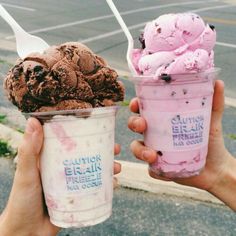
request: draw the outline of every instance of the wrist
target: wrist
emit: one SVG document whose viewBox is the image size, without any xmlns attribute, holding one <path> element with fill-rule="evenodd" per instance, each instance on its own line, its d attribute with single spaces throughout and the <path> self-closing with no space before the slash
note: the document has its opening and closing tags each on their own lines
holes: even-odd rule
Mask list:
<svg viewBox="0 0 236 236">
<path fill-rule="evenodd" d="M 14 235 L 14 232 L 9 232 L 8 229 L 9 231 L 7 224 L 5 223 L 3 214 L 1 214 L 0 217 L 0 235 L 3 236 L 7 236 Z"/>
<path fill-rule="evenodd" d="M 236 204 L 235 200 L 236 194 L 236 160 L 231 154 L 227 152 L 227 156 L 225 164 L 215 183 L 208 191 L 222 201 L 232 209 L 236 212 Z"/>
<path fill-rule="evenodd" d="M 8 220 L 10 219 L 6 216 L 7 214 L 8 213 L 4 212 L 5 214 L 0 215 L 0 235 L 2 236 L 6 236 L 19 235 L 24 236 L 33 235 L 28 232 L 26 232 L 24 227 L 22 226 L 20 226 L 20 227 L 14 224 L 14 221 L 12 224 L 12 220 Z M 35 233 L 33 230 L 32 232 Z M 35 235 L 37 234 L 33 234 Z"/>
</svg>

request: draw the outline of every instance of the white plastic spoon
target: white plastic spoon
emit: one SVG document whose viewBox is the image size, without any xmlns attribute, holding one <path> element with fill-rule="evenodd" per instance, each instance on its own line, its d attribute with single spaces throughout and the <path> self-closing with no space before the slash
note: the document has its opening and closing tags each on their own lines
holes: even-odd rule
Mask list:
<svg viewBox="0 0 236 236">
<path fill-rule="evenodd" d="M 37 52 L 41 53 L 50 46 L 42 39 L 36 36 L 32 35 L 31 35 L 25 31 L 23 29 L 13 18 L 6 10 L 1 4 L 0 6 L 0 15 L 11 27 L 14 32 L 16 39 L 16 44 L 17 52 L 20 58 L 24 58 L 29 54 L 33 52 Z"/>
<path fill-rule="evenodd" d="M 137 75 L 137 73 L 132 62 L 132 53 L 134 42 L 134 41 L 130 32 L 123 19 L 117 9 L 112 0 L 106 0 L 108 4 L 116 18 L 125 34 L 128 40 L 128 46 L 127 53 L 126 57 L 128 64 L 130 70 L 133 75 Z"/>
</svg>

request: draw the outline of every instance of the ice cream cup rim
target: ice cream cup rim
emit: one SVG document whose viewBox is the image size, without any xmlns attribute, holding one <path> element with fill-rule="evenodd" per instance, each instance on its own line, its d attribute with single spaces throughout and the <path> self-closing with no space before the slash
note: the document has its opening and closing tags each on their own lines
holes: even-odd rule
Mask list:
<svg viewBox="0 0 236 236">
<path fill-rule="evenodd" d="M 114 111 L 115 113 L 116 114 L 119 108 L 118 104 L 113 106 L 97 107 L 96 107 L 80 109 L 64 110 L 53 111 L 41 112 L 36 112 L 22 113 L 26 118 L 26 119 L 30 117 L 39 118 L 48 117 L 46 116 L 51 116 L 53 117 L 58 115 L 59 116 L 67 116 L 74 115 L 78 116 L 79 113 L 79 117 L 87 117 L 93 112 L 95 112 L 96 116 L 103 115 L 110 113 L 110 111 Z M 101 112 L 101 113 L 98 112 L 102 111 Z"/>
<path fill-rule="evenodd" d="M 145 82 L 152 84 L 163 84 L 177 82 L 188 82 L 186 81 L 192 82 L 196 81 L 195 82 L 199 81 L 199 76 L 214 74 L 218 74 L 221 70 L 221 68 L 217 67 L 216 67 L 203 71 L 195 73 L 190 73 L 172 74 L 166 74 L 166 75 L 171 77 L 171 81 L 168 81 L 168 82 L 162 79 L 161 76 L 149 75 L 132 75 L 131 80 L 133 82 L 136 84 L 144 82 L 147 83 Z"/>
</svg>

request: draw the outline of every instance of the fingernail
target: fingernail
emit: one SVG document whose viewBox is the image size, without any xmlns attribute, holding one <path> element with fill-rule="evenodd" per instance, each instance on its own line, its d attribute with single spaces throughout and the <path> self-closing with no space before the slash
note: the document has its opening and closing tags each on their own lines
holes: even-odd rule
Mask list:
<svg viewBox="0 0 236 236">
<path fill-rule="evenodd" d="M 146 150 L 142 152 L 142 159 L 146 161 L 148 161 L 148 160 L 152 154 L 152 152 L 148 150 Z"/>
<path fill-rule="evenodd" d="M 34 131 L 34 126 L 33 126 L 31 121 L 30 118 L 27 122 L 25 132 L 29 134 L 32 134 Z"/>
<path fill-rule="evenodd" d="M 136 118 L 133 122 L 133 130 L 136 132 L 138 130 L 139 124 L 139 120 Z"/>
</svg>

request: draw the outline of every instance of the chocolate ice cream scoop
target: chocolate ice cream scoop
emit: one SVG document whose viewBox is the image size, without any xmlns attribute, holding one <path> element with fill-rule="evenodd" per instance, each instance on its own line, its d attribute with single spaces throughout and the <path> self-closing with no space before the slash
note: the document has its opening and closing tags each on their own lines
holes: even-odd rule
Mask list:
<svg viewBox="0 0 236 236">
<path fill-rule="evenodd" d="M 6 77 L 4 82 L 4 86 L 7 92 L 10 101 L 15 105 L 23 112 L 45 111 L 54 110 L 65 110 L 72 109 L 96 107 L 112 105 L 116 102 L 124 100 L 124 88 L 122 84 L 117 81 L 118 74 L 107 65 L 103 58 L 93 53 L 89 48 L 82 44 L 75 42 L 71 42 L 56 46 L 51 47 L 42 54 L 38 53 L 31 54 L 22 60 L 18 60 L 13 68 L 11 68 Z"/>
</svg>

